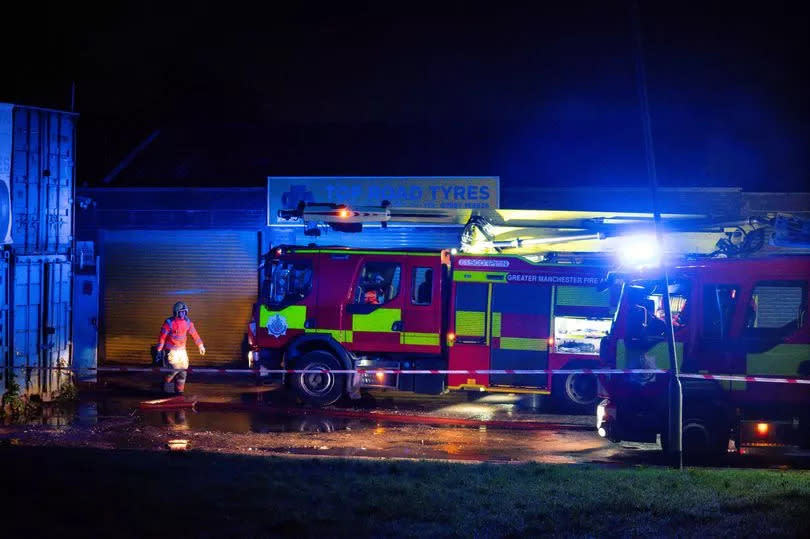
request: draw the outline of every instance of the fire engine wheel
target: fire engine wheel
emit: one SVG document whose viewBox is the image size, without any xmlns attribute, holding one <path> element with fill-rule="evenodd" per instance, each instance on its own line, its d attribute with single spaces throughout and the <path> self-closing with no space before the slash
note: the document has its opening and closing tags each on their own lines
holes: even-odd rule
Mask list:
<svg viewBox="0 0 810 539">
<path fill-rule="evenodd" d="M 595 375 L 589 374 L 570 374 L 566 375 L 559 375 L 554 377 L 552 392 L 559 407 L 567 411 L 582 413 L 590 413 L 594 411 L 598 399 L 597 392 L 597 379 Z"/>
<path fill-rule="evenodd" d="M 710 461 L 722 457 L 727 451 L 729 440 L 729 430 L 725 428 L 712 424 L 699 417 L 688 417 L 683 419 L 682 442 L 682 449 L 684 458 L 694 462 Z M 669 453 L 669 438 L 668 433 L 664 431 L 661 435 L 661 443 L 662 449 L 665 453 Z"/>
<path fill-rule="evenodd" d="M 345 374 L 335 374 L 331 372 L 310 372 L 306 373 L 297 373 L 293 379 L 293 383 L 298 396 L 305 402 L 317 406 L 326 406 L 337 402 L 342 395 L 345 384 Z M 325 351 L 318 350 L 307 353 L 295 362 L 295 369 L 316 371 L 321 370 L 329 371 L 341 369 L 342 367 L 337 359 L 331 354 Z"/>
</svg>

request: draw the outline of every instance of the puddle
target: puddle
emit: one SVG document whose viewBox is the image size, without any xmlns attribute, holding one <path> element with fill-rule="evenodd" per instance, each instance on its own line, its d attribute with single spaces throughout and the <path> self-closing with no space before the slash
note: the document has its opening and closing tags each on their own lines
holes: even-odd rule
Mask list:
<svg viewBox="0 0 810 539">
<path fill-rule="evenodd" d="M 206 411 L 184 410 L 154 411 L 139 411 L 142 422 L 148 425 L 155 426 L 183 427 L 189 430 L 202 431 L 213 431 L 231 433 L 251 433 L 304 432 L 323 433 L 350 430 L 354 428 L 374 428 L 378 422 L 369 420 L 312 415 L 292 417 L 273 413 L 267 410 L 245 411 Z"/>
</svg>

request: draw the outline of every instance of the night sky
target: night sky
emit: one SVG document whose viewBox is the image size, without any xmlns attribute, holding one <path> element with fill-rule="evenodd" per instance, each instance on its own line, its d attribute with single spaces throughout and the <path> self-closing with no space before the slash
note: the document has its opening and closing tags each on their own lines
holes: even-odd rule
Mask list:
<svg viewBox="0 0 810 539">
<path fill-rule="evenodd" d="M 432 4 L 369 2 L 304 3 L 261 10 L 237 3 L 166 5 L 146 2 L 80 11 L 70 2 L 4 9 L 8 18 L 0 35 L 5 65 L 0 85 L 0 101 L 64 109 L 70 108 L 71 81 L 76 80 L 76 110 L 80 113 L 78 183 L 96 186 L 127 154 L 153 133 L 156 137 L 108 186 L 263 185 L 267 175 L 499 175 L 503 186 L 644 186 L 647 181 L 634 59 L 634 35 L 629 2 L 566 2 L 537 6 L 527 2 L 436 2 Z M 741 187 L 747 190 L 789 191 L 810 190 L 810 108 L 808 104 L 808 8 L 805 3 L 640 2 L 654 142 L 660 182 L 667 186 Z"/>
</svg>

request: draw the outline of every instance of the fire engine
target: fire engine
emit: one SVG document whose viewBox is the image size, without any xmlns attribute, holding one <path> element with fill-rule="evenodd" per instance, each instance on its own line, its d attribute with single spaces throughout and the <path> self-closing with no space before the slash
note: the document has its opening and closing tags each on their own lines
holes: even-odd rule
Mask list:
<svg viewBox="0 0 810 539">
<path fill-rule="evenodd" d="M 596 379 L 594 375 L 492 374 L 407 375 L 375 373 L 372 369 L 496 370 L 518 369 L 593 368 L 603 365 L 599 355 L 600 340 L 608 333 L 618 296 L 618 286 L 601 291 L 596 288 L 606 273 L 606 258 L 598 256 L 537 254 L 521 255 L 457 253 L 452 251 L 351 249 L 342 247 L 314 247 L 276 246 L 266 255 L 262 268 L 262 289 L 248 329 L 251 363 L 312 372 L 292 374 L 287 381 L 305 402 L 327 406 L 345 395 L 357 396 L 360 387 L 379 387 L 434 394 L 449 390 L 551 394 L 570 408 L 592 410 L 596 400 Z M 347 375 L 329 370 L 367 370 L 363 375 Z"/>
<path fill-rule="evenodd" d="M 319 235 L 318 222 L 338 230 L 360 232 L 364 224 L 379 222 L 384 228 L 389 221 L 449 224 L 466 222 L 458 250 L 444 251 L 401 251 L 316 247 L 278 246 L 266 254 L 261 270 L 262 289 L 249 326 L 250 364 L 305 371 L 287 379 L 305 402 L 327 406 L 346 394 L 356 397 L 361 387 L 382 387 L 436 394 L 449 390 L 550 394 L 566 409 L 592 411 L 596 401 L 596 376 L 582 372 L 556 376 L 538 373 L 417 375 L 370 372 L 376 369 L 401 370 L 524 370 L 591 369 L 606 365 L 599 355 L 601 340 L 608 332 L 618 297 L 617 286 L 600 291 L 596 288 L 612 262 L 603 252 L 615 250 L 618 234 L 649 232 L 653 220 L 650 214 L 507 210 L 436 210 L 392 207 L 384 200 L 381 206 L 351 208 L 344 204 L 303 202 L 293 209 L 279 211 L 280 219 L 304 222 L 308 235 Z M 717 231 L 717 223 L 706 223 L 701 215 L 669 215 L 673 231 L 688 226 L 700 232 Z M 360 376 L 330 371 L 363 369 Z"/>
<path fill-rule="evenodd" d="M 792 379 L 810 376 L 810 328 L 807 317 L 810 289 L 810 257 L 807 252 L 810 223 L 778 218 L 772 227 L 758 227 L 736 243 L 720 242 L 722 257 L 697 256 L 681 258 L 668 269 L 668 290 L 678 365 L 683 375 L 683 445 L 685 454 L 717 454 L 726 452 L 731 439 L 744 451 L 756 448 L 810 443 L 810 386 L 805 384 L 745 381 L 746 376 Z M 611 329 L 599 348 L 603 362 L 622 369 L 670 369 L 665 324 L 659 317 L 663 310 L 664 282 L 661 267 L 648 267 L 624 276 L 618 308 Z M 668 445 L 667 424 L 667 388 L 670 374 L 600 375 L 599 393 L 603 399 L 596 410 L 598 434 L 613 441 L 660 442 L 666 451 Z M 769 245 L 794 246 L 793 254 L 780 254 L 776 248 L 764 256 L 760 248 Z M 736 380 L 711 379 L 713 375 L 738 375 Z"/>
</svg>

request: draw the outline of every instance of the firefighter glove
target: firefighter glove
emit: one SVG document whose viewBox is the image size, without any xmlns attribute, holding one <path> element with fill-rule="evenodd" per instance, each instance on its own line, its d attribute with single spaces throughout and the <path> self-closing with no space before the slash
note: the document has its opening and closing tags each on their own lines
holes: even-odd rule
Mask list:
<svg viewBox="0 0 810 539">
<path fill-rule="evenodd" d="M 206 352 L 205 346 L 201 345 L 199 347 L 199 354 L 202 356 L 204 356 Z"/>
<path fill-rule="evenodd" d="M 163 363 L 165 356 L 165 352 L 162 350 L 160 350 L 156 352 L 155 357 L 155 364 L 160 365 Z"/>
</svg>

